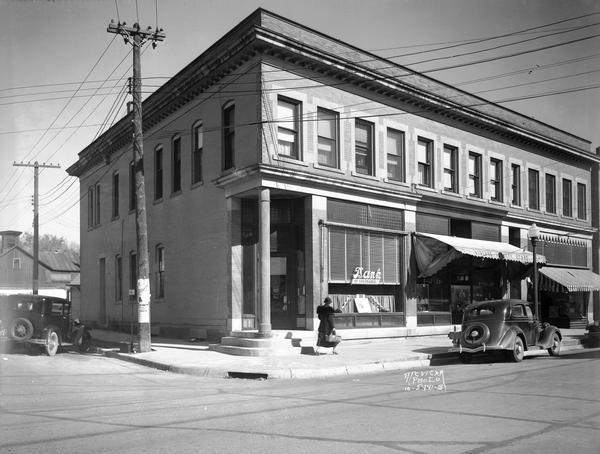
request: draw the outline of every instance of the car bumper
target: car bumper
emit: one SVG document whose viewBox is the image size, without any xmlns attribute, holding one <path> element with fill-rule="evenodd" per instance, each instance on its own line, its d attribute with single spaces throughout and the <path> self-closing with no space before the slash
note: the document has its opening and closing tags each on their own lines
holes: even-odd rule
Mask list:
<svg viewBox="0 0 600 454">
<path fill-rule="evenodd" d="M 499 350 L 506 350 L 506 348 L 502 346 L 497 345 L 493 346 L 483 344 L 472 348 L 460 346 L 453 347 L 448 350 L 449 352 L 466 353 L 473 353 L 490 351 Z"/>
</svg>

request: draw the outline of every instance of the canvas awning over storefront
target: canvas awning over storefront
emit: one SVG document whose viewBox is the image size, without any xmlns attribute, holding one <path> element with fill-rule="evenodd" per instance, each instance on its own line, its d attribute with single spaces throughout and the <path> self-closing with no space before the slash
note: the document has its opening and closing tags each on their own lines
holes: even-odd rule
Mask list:
<svg viewBox="0 0 600 454">
<path fill-rule="evenodd" d="M 515 246 L 505 243 L 434 234 L 414 233 L 414 240 L 415 257 L 422 277 L 432 276 L 452 261 L 464 255 L 487 259 L 502 260 L 527 265 L 533 263 L 533 254 Z M 545 256 L 537 255 L 537 263 L 545 263 Z"/>
<path fill-rule="evenodd" d="M 548 267 L 544 267 L 539 270 L 540 274 L 540 289 L 543 290 L 557 292 L 587 292 L 600 290 L 600 275 L 589 270 L 583 269 Z"/>
</svg>

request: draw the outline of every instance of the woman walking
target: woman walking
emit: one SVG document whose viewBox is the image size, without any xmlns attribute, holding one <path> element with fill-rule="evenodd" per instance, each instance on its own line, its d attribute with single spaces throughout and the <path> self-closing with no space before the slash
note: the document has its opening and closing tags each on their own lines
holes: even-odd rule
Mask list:
<svg viewBox="0 0 600 454">
<path fill-rule="evenodd" d="M 333 348 L 332 354 L 336 355 L 337 353 L 335 350 L 340 340 L 333 342 L 327 340 L 328 336 L 336 333 L 333 313 L 341 313 L 341 310 L 333 308 L 331 299 L 327 296 L 324 300 L 323 304 L 317 307 L 317 315 L 320 321 L 318 329 L 317 349 L 314 354 L 319 355 L 319 347 L 329 348 Z"/>
</svg>

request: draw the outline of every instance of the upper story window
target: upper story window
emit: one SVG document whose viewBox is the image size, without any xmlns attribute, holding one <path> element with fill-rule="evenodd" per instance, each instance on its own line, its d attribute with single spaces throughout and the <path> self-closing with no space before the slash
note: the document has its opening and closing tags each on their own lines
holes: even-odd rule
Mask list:
<svg viewBox="0 0 600 454">
<path fill-rule="evenodd" d="M 21 259 L 19 258 L 13 258 L 12 263 L 12 268 L 15 269 L 20 269 L 21 267 Z"/>
<path fill-rule="evenodd" d="M 374 126 L 372 123 L 357 119 L 355 121 L 355 168 L 357 173 L 368 175 L 374 175 L 374 155 L 373 132 Z"/>
<path fill-rule="evenodd" d="M 556 213 L 556 177 L 550 174 L 546 174 L 545 181 L 546 203 L 546 212 L 554 214 Z"/>
<path fill-rule="evenodd" d="M 562 179 L 562 199 L 563 211 L 562 209 L 563 216 L 572 217 L 572 184 L 571 180 L 567 179 Z"/>
<path fill-rule="evenodd" d="M 280 155 L 289 157 L 295 159 L 300 159 L 300 125 L 301 107 L 300 102 L 278 96 L 277 113 L 277 135 L 279 151 Z"/>
<path fill-rule="evenodd" d="M 157 277 L 156 284 L 156 288 L 157 298 L 164 298 L 165 294 L 165 247 L 162 245 L 157 245 L 156 250 L 156 257 L 157 271 L 156 275 Z"/>
<path fill-rule="evenodd" d="M 468 188 L 469 192 L 469 196 L 480 198 L 482 197 L 482 181 L 481 177 L 482 169 L 482 160 L 481 155 L 476 153 L 471 152 L 469 153 L 468 170 L 469 186 Z"/>
<path fill-rule="evenodd" d="M 458 148 L 444 143 L 443 154 L 443 178 L 444 190 L 455 193 L 458 193 L 458 176 L 457 172 L 458 164 Z"/>
<path fill-rule="evenodd" d="M 490 178 L 491 200 L 498 202 L 503 202 L 503 162 L 497 159 L 491 158 L 490 161 Z"/>
<path fill-rule="evenodd" d="M 101 199 L 100 201 L 101 193 L 100 184 L 96 184 L 89 187 L 88 192 L 88 227 L 92 227 L 100 225 L 100 215 Z"/>
<path fill-rule="evenodd" d="M 122 259 L 121 255 L 116 255 L 115 258 L 115 301 L 122 301 Z"/>
<path fill-rule="evenodd" d="M 338 168 L 338 114 L 335 112 L 327 110 L 319 107 L 317 111 L 318 159 L 318 164 L 329 167 Z"/>
<path fill-rule="evenodd" d="M 112 219 L 118 218 L 119 214 L 119 172 L 114 172 L 112 178 Z"/>
<path fill-rule="evenodd" d="M 138 273 L 137 266 L 137 255 L 135 251 L 131 251 L 129 255 L 129 292 L 130 296 L 137 296 L 137 277 Z"/>
<path fill-rule="evenodd" d="M 387 133 L 386 151 L 387 153 L 387 178 L 390 180 L 405 182 L 405 176 L 404 164 L 405 160 L 405 136 L 404 132 L 388 128 Z"/>
<path fill-rule="evenodd" d="M 586 185 L 582 183 L 577 183 L 577 218 L 581 220 L 587 220 L 587 214 L 586 191 Z"/>
<path fill-rule="evenodd" d="M 417 177 L 418 179 L 417 183 L 423 186 L 429 187 L 433 187 L 433 141 L 419 137 L 417 143 L 417 147 L 418 173 Z"/>
<path fill-rule="evenodd" d="M 94 206 L 95 208 L 94 199 L 94 194 L 95 190 L 93 185 L 88 188 L 88 227 L 92 227 L 95 225 L 94 222 Z"/>
<path fill-rule="evenodd" d="M 172 193 L 176 193 L 181 191 L 182 184 L 181 177 L 181 137 L 175 137 L 172 142 L 172 182 L 171 186 Z"/>
<path fill-rule="evenodd" d="M 235 104 L 228 104 L 223 109 L 223 139 L 222 162 L 222 169 L 226 170 L 234 168 L 235 144 Z"/>
<path fill-rule="evenodd" d="M 154 199 L 157 200 L 162 199 L 163 195 L 163 150 L 161 146 L 160 146 L 155 149 L 154 162 Z"/>
<path fill-rule="evenodd" d="M 134 161 L 131 161 L 129 165 L 129 210 L 135 210 L 137 202 L 136 201 L 136 194 L 135 171 L 135 166 Z"/>
<path fill-rule="evenodd" d="M 528 195 L 529 209 L 536 210 L 540 210 L 539 177 L 539 171 L 532 169 L 528 169 Z"/>
<path fill-rule="evenodd" d="M 512 205 L 517 206 L 521 206 L 521 173 L 520 166 L 516 164 L 511 164 L 511 172 L 512 176 L 511 181 L 511 201 Z"/>
<path fill-rule="evenodd" d="M 192 160 L 192 184 L 194 184 L 202 182 L 202 165 L 203 143 L 203 123 L 196 123 L 193 127 L 192 133 L 193 137 Z"/>
</svg>

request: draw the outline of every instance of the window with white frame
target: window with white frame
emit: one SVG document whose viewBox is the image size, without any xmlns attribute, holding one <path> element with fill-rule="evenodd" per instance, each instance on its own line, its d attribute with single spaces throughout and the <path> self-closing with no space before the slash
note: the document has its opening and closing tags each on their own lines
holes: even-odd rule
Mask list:
<svg viewBox="0 0 600 454">
<path fill-rule="evenodd" d="M 338 113 L 322 108 L 317 108 L 317 115 L 318 157 L 318 164 L 324 166 L 335 168 L 338 168 Z"/>
<path fill-rule="evenodd" d="M 192 184 L 196 184 L 202 182 L 202 165 L 203 143 L 203 125 L 201 122 L 197 122 L 192 129 L 193 138 L 192 159 Z"/>
<path fill-rule="evenodd" d="M 387 132 L 386 152 L 387 154 L 387 178 L 390 180 L 405 182 L 405 177 L 404 163 L 405 159 L 405 132 L 389 128 L 388 127 Z"/>
<path fill-rule="evenodd" d="M 573 215 L 572 210 L 572 181 L 568 179 L 562 179 L 562 210 L 563 216 L 570 217 Z"/>
<path fill-rule="evenodd" d="M 482 158 L 480 154 L 472 152 L 469 153 L 468 168 L 468 185 L 469 196 L 478 198 L 482 198 L 482 180 L 481 176 L 482 170 Z"/>
<path fill-rule="evenodd" d="M 529 209 L 536 210 L 540 210 L 540 204 L 539 181 L 539 172 L 534 169 L 528 169 L 528 197 Z"/>
<path fill-rule="evenodd" d="M 545 179 L 546 206 L 546 213 L 556 214 L 556 177 L 550 174 L 546 174 Z"/>
<path fill-rule="evenodd" d="M 511 164 L 511 172 L 512 176 L 511 181 L 511 201 L 512 205 L 517 206 L 521 206 L 521 172 L 519 164 Z"/>
<path fill-rule="evenodd" d="M 503 161 L 499 160 L 500 159 L 490 158 L 490 180 L 491 200 L 497 202 L 503 202 Z"/>
<path fill-rule="evenodd" d="M 282 97 L 278 97 L 277 108 L 277 129 L 278 149 L 280 155 L 296 159 L 300 159 L 300 115 L 300 102 Z"/>
<path fill-rule="evenodd" d="M 374 154 L 373 133 L 374 127 L 373 123 L 367 122 L 363 120 L 357 119 L 355 121 L 355 169 L 357 173 L 367 175 L 374 175 Z"/>
<path fill-rule="evenodd" d="M 586 189 L 586 185 L 582 183 L 577 183 L 577 218 L 581 220 L 587 220 L 587 212 Z"/>
<path fill-rule="evenodd" d="M 445 191 L 456 193 L 458 192 L 458 177 L 457 173 L 458 163 L 458 151 L 457 147 L 446 144 L 444 144 L 443 151 L 443 183 Z"/>
<path fill-rule="evenodd" d="M 21 267 L 21 259 L 19 258 L 13 258 L 12 263 L 12 268 L 15 269 L 20 269 Z"/>
<path fill-rule="evenodd" d="M 423 186 L 429 187 L 433 187 L 433 141 L 419 137 L 417 143 L 417 158 L 418 162 L 417 175 L 417 183 Z"/>
</svg>

